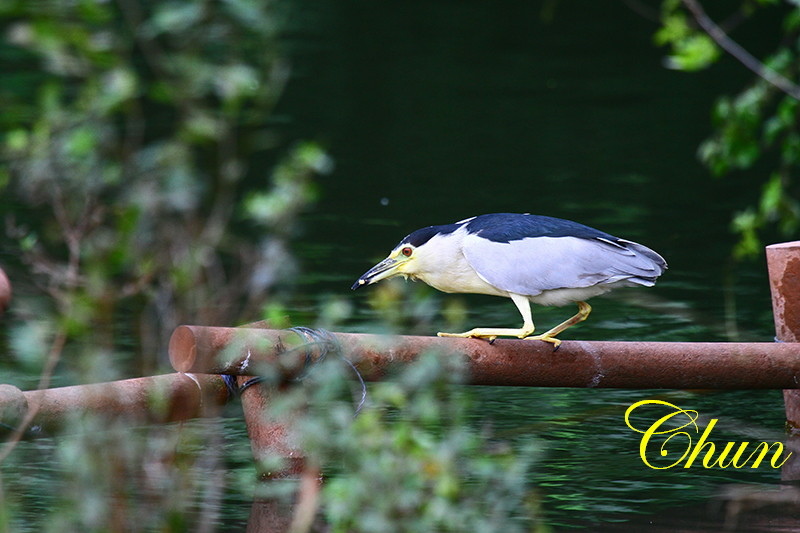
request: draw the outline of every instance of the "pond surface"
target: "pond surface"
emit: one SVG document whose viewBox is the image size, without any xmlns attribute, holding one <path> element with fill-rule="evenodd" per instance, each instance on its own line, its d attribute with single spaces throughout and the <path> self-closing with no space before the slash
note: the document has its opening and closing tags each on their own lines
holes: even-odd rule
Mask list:
<svg viewBox="0 0 800 533">
<path fill-rule="evenodd" d="M 774 335 L 765 262 L 732 263 L 731 213 L 755 201 L 760 189 L 757 175 L 715 180 L 696 160 L 697 145 L 710 133 L 710 109 L 716 95 L 738 91 L 747 76 L 734 62 L 724 61 L 707 72 L 691 75 L 663 69 L 661 52 L 651 43 L 655 25 L 616 2 L 511 2 L 502 6 L 480 2 L 342 3 L 327 6 L 295 4 L 284 41 L 295 71 L 282 106 L 294 135 L 317 138 L 327 145 L 336 162 L 336 172 L 320 181 L 324 192 L 318 210 L 306 220 L 305 244 L 297 247 L 305 259 L 306 293 L 349 298 L 346 287 L 409 232 L 427 225 L 447 223 L 486 212 L 532 212 L 576 220 L 649 245 L 665 256 L 671 266 L 654 289 L 621 291 L 592 301 L 595 310 L 588 321 L 564 334 L 564 338 L 610 340 L 709 341 L 722 340 L 771 341 Z M 625 426 L 623 413 L 634 401 L 658 397 L 726 423 L 718 441 L 773 441 L 782 439 L 782 399 L 779 391 L 704 392 L 479 388 L 475 424 L 488 423 L 501 435 L 520 442 L 536 438 L 546 444 L 546 456 L 534 474 L 551 525 L 591 527 L 706 501 L 727 483 L 779 483 L 779 471 L 768 467 L 749 471 L 696 468 L 656 471 L 645 467 L 638 454 L 639 436 Z M 515 326 L 520 318 L 510 301 L 486 296 L 441 295 L 418 284 L 408 284 L 411 297 L 461 303 L 468 310 L 462 326 Z M 369 288 L 353 294 L 354 317 L 343 327 L 358 331 L 372 318 L 367 301 Z M 429 334 L 448 327 L 442 316 L 404 323 L 409 333 Z M 559 322 L 574 310 L 534 308 L 534 318 L 542 328 Z"/>
<path fill-rule="evenodd" d="M 690 75 L 666 70 L 651 37 L 657 26 L 617 2 L 484 2 L 451 0 L 435 2 L 296 2 L 285 8 L 289 23 L 282 40 L 294 72 L 277 113 L 287 139 L 313 139 L 325 144 L 336 164 L 334 172 L 320 179 L 321 200 L 306 218 L 294 250 L 302 261 L 297 313 L 307 312 L 309 326 L 315 325 L 317 305 L 332 299 L 351 303 L 352 314 L 336 329 L 365 332 L 381 317 L 368 304 L 370 288 L 351 294 L 350 284 L 411 230 L 490 212 L 529 212 L 572 219 L 651 246 L 665 257 L 671 266 L 654 289 L 621 291 L 594 301 L 591 319 L 563 335 L 563 339 L 678 341 L 771 341 L 774 333 L 764 259 L 736 264 L 729 259 L 735 239 L 728 226 L 733 212 L 757 201 L 761 181 L 755 174 L 714 181 L 695 158 L 698 145 L 710 133 L 709 112 L 716 95 L 737 91 L 748 77 L 737 64 L 726 60 L 708 72 Z M 639 436 L 624 425 L 624 411 L 635 401 L 658 397 L 722 422 L 717 441 L 780 441 L 784 418 L 780 391 L 694 391 L 537 389 L 476 387 L 475 426 L 489 425 L 497 437 L 520 443 L 541 442 L 545 454 L 532 473 L 548 523 L 555 527 L 597 527 L 709 501 L 727 483 L 755 483 L 770 487 L 780 482 L 780 471 L 767 467 L 751 470 L 680 468 L 658 471 L 646 467 L 639 456 Z M 404 333 L 429 334 L 452 327 L 454 320 L 432 310 L 450 306 L 460 311 L 459 326 L 516 326 L 520 317 L 509 300 L 486 296 L 442 295 L 420 284 L 398 284 L 408 316 L 398 323 Z M 534 308 L 534 318 L 541 329 L 560 322 L 574 310 Z M 239 419 L 230 418 L 227 437 L 239 454 L 247 440 Z M 244 525 L 250 502 L 230 502 L 228 526 Z M 758 38 L 754 28 L 744 28 L 744 38 Z"/>
</svg>

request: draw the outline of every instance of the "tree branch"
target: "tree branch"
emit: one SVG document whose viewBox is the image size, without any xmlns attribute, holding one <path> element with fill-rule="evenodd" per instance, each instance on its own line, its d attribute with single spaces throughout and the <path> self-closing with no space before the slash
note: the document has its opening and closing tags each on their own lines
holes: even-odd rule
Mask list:
<svg viewBox="0 0 800 533">
<path fill-rule="evenodd" d="M 800 87 L 779 73 L 769 68 L 728 36 L 705 12 L 697 0 L 682 0 L 683 3 L 692 14 L 699 25 L 720 47 L 739 61 L 747 68 L 767 82 L 795 99 L 800 101 Z"/>
</svg>

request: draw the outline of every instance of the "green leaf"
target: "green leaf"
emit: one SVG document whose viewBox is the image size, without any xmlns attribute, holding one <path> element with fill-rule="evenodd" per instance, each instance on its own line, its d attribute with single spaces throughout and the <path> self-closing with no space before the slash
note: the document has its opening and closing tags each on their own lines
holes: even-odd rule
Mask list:
<svg viewBox="0 0 800 533">
<path fill-rule="evenodd" d="M 697 71 L 707 68 L 719 58 L 720 52 L 717 46 L 711 38 L 705 34 L 695 34 L 673 42 L 673 54 L 668 57 L 668 67 L 686 71 Z"/>
<path fill-rule="evenodd" d="M 786 32 L 796 32 L 800 27 L 800 9 L 795 8 L 786 15 L 783 21 L 783 27 Z"/>
<path fill-rule="evenodd" d="M 690 31 L 685 14 L 681 13 L 676 13 L 663 17 L 661 26 L 654 36 L 654 42 L 658 45 L 662 46 L 667 45 L 673 45 L 677 42 L 685 38 L 689 35 Z"/>
<path fill-rule="evenodd" d="M 782 160 L 785 165 L 797 165 L 800 161 L 800 135 L 797 131 L 793 131 L 787 135 L 781 147 L 781 152 Z"/>
<path fill-rule="evenodd" d="M 787 129 L 787 124 L 777 116 L 772 116 L 764 122 L 764 140 L 767 145 L 772 145 L 780 135 L 782 133 Z"/>
<path fill-rule="evenodd" d="M 78 159 L 83 158 L 91 154 L 96 148 L 98 140 L 95 130 L 90 127 L 80 127 L 71 132 L 66 139 L 65 146 L 67 154 L 71 157 Z"/>
<path fill-rule="evenodd" d="M 199 24 L 204 12 L 204 6 L 202 2 L 174 2 L 163 2 L 157 5 L 156 12 L 145 28 L 148 35 L 157 35 L 163 33 L 170 34 L 175 34 L 183 32 L 194 26 Z"/>
<path fill-rule="evenodd" d="M 19 152 L 26 150 L 29 144 L 29 136 L 27 131 L 22 129 L 19 129 L 8 132 L 6 135 L 6 146 L 10 151 Z"/>
<path fill-rule="evenodd" d="M 138 84 L 136 75 L 131 69 L 119 67 L 113 69 L 102 75 L 101 84 L 101 88 L 97 104 L 102 111 L 107 113 L 135 97 L 138 89 Z"/>
<path fill-rule="evenodd" d="M 756 231 L 762 224 L 761 219 L 752 207 L 737 213 L 732 220 L 732 230 L 740 235 L 740 239 L 734 247 L 733 254 L 738 259 L 744 259 L 754 257 L 760 252 L 761 244 Z"/>
<path fill-rule="evenodd" d="M 30 319 L 9 330 L 9 342 L 12 354 L 20 363 L 27 367 L 34 367 L 42 364 L 46 356 L 49 349 L 50 338 L 54 334 L 52 321 L 41 319 L 37 320 Z"/>
<path fill-rule="evenodd" d="M 782 202 L 784 193 L 781 175 L 776 172 L 771 177 L 767 183 L 763 186 L 760 204 L 760 211 L 768 218 L 777 212 Z"/>
</svg>

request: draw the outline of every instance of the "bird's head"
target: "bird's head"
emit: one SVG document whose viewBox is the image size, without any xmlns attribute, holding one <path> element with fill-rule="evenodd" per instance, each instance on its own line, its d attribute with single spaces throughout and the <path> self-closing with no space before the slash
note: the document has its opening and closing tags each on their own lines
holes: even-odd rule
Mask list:
<svg viewBox="0 0 800 533">
<path fill-rule="evenodd" d="M 419 255 L 417 247 L 407 242 L 401 242 L 389 255 L 388 257 L 374 266 L 362 275 L 353 285 L 350 289 L 355 290 L 362 286 L 372 284 L 382 280 L 400 275 L 413 278 L 416 272 L 416 268 L 418 264 L 417 257 Z"/>
<path fill-rule="evenodd" d="M 460 244 L 464 234 L 458 231 L 468 220 L 452 224 L 426 227 L 413 232 L 404 238 L 392 251 L 389 256 L 362 275 L 352 286 L 352 290 L 392 277 L 400 275 L 415 280 L 420 280 L 441 290 L 442 282 L 436 276 L 447 278 L 453 271 L 454 263 L 456 263 L 463 257 L 460 251 Z"/>
</svg>

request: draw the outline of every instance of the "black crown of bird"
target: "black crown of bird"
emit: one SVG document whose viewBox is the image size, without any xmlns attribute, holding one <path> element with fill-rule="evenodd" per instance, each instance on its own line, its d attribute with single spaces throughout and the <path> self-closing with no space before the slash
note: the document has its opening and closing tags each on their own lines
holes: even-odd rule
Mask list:
<svg viewBox="0 0 800 533">
<path fill-rule="evenodd" d="M 507 297 L 513 301 L 524 320 L 521 328 L 475 328 L 462 333 L 438 333 L 439 336 L 484 338 L 493 341 L 498 335 L 539 340 L 552 343 L 556 349 L 561 341 L 555 337 L 568 328 L 586 319 L 592 310 L 586 300 L 619 287 L 653 286 L 656 280 L 668 267 L 661 255 L 646 246 L 624 239 L 573 221 L 533 214 L 497 213 L 476 216 L 450 224 L 429 226 L 410 233 L 395 246 L 388 257 L 364 273 L 352 286 L 353 290 L 396 276 L 419 280 L 443 292 L 484 294 Z M 579 309 L 575 315 L 542 334 L 533 336 L 535 330 L 530 307 L 530 302 L 547 306 L 561 306 L 575 302 Z"/>
</svg>

